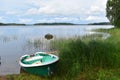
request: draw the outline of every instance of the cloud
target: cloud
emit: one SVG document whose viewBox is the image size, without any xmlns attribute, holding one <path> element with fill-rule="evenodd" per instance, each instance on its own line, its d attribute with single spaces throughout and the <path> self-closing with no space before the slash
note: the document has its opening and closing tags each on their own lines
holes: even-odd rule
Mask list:
<svg viewBox="0 0 120 80">
<path fill-rule="evenodd" d="M 4 19 L 2 18 L 4 17 L 0 17 L 0 20 Z"/>
<path fill-rule="evenodd" d="M 89 16 L 85 19 L 88 21 L 95 20 L 101 20 L 103 18 L 96 16 Z"/>
<path fill-rule="evenodd" d="M 15 15 L 19 13 L 15 11 L 14 11 L 7 11 L 6 14 L 9 15 Z"/>
<path fill-rule="evenodd" d="M 87 14 L 100 14 L 105 12 L 104 8 L 100 8 L 99 6 L 91 6 L 89 10 L 88 9 Z"/>
<path fill-rule="evenodd" d="M 36 9 L 38 8 L 32 8 L 28 10 L 26 14 L 29 14 L 27 15 L 32 14 L 39 14 L 38 10 Z"/>
<path fill-rule="evenodd" d="M 19 23 L 28 23 L 32 22 L 32 19 L 29 19 L 25 18 L 27 19 L 20 18 L 19 21 Z"/>
<path fill-rule="evenodd" d="M 52 23 L 56 21 L 52 19 L 50 19 L 44 18 L 44 19 L 37 20 L 38 23 Z"/>
<path fill-rule="evenodd" d="M 20 9 L 21 6 L 23 6 L 24 0 L 23 2 L 20 0 L 19 1 L 15 0 L 0 0 L 0 8 L 1 6 L 0 10 L 6 11 L 10 10 L 9 11 L 13 10 L 17 10 Z"/>
<path fill-rule="evenodd" d="M 37 21 L 41 23 L 49 22 L 47 23 L 58 22 L 71 22 L 75 21 L 73 22 L 81 20 L 79 18 L 69 17 L 55 17 L 53 18 L 44 18 Z"/>
<path fill-rule="evenodd" d="M 106 20 L 105 15 L 105 9 L 107 0 L 96 0 L 92 1 L 88 0 L 1 0 L 0 5 L 0 11 L 5 11 L 5 14 L 4 14 L 0 12 L 0 16 L 5 16 L 7 21 L 17 21 L 21 23 L 29 23 L 34 22 L 34 23 L 39 21 L 42 22 L 59 22 L 57 21 L 66 22 L 80 22 L 84 21 L 85 22 L 94 20 Z"/>
<path fill-rule="evenodd" d="M 99 16 L 101 17 L 97 16 L 89 16 L 85 19 L 88 21 L 93 21 L 97 22 L 95 21 L 99 22 L 103 21 L 101 22 L 108 21 L 107 18 L 103 17 Z"/>
<path fill-rule="evenodd" d="M 32 1 L 33 5 L 38 6 L 37 8 L 32 8 L 28 9 L 27 13 L 30 14 L 39 14 L 54 15 L 76 15 L 91 14 L 96 13 L 103 12 L 105 11 L 105 7 L 106 3 L 107 0 L 96 0 L 93 2 L 94 1 L 83 0 L 85 1 L 81 0 L 34 0 L 36 1 Z"/>
<path fill-rule="evenodd" d="M 1 15 L 0 17 L 0 22 L 3 22 L 4 20 L 4 19 Z"/>
<path fill-rule="evenodd" d="M 84 1 L 80 0 L 38 0 L 34 2 L 34 5 L 38 6 L 40 8 L 32 8 L 28 10 L 28 13 L 31 14 L 36 14 L 34 13 L 39 14 L 54 15 L 70 15 L 83 13 L 80 11 L 83 11 L 85 9 L 82 7 L 84 3 Z M 90 1 L 85 0 L 88 2 Z"/>
<path fill-rule="evenodd" d="M 62 22 L 67 21 L 75 21 L 80 20 L 78 18 L 70 17 L 65 17 L 59 18 L 61 17 L 57 17 L 53 19 L 59 21 L 64 21 Z"/>
<path fill-rule="evenodd" d="M 105 12 L 106 4 L 107 0 L 96 0 L 93 5 L 92 4 L 87 12 L 87 14 L 105 14 Z"/>
</svg>

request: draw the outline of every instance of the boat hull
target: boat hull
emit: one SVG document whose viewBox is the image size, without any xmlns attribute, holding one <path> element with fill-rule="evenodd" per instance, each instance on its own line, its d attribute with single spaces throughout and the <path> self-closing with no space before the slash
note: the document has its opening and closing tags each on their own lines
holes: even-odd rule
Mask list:
<svg viewBox="0 0 120 80">
<path fill-rule="evenodd" d="M 22 67 L 23 69 L 24 70 L 29 73 L 41 76 L 48 76 L 52 75 L 55 71 L 56 70 L 56 66 L 57 62 L 47 65 L 42 66 L 30 67 Z"/>
<path fill-rule="evenodd" d="M 49 76 L 53 74 L 56 69 L 56 65 L 59 59 L 59 57 L 55 55 L 51 54 L 48 54 L 44 52 L 36 52 L 35 54 L 29 55 L 25 55 L 21 57 L 19 62 L 23 70 L 29 73 L 30 73 L 41 76 Z"/>
</svg>

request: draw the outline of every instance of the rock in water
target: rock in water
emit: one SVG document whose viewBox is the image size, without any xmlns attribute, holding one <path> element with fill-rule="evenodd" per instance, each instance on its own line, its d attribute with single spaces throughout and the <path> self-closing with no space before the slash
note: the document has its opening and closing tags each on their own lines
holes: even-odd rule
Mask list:
<svg viewBox="0 0 120 80">
<path fill-rule="evenodd" d="M 53 38 L 53 35 L 49 33 L 45 35 L 45 39 L 49 40 Z"/>
</svg>

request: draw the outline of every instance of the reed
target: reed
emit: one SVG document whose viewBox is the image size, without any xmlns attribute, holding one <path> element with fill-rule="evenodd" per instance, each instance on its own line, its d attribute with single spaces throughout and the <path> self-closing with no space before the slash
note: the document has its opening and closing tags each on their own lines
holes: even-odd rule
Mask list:
<svg viewBox="0 0 120 80">
<path fill-rule="evenodd" d="M 90 69 L 97 68 L 107 68 L 120 67 L 119 62 L 119 57 L 117 57 L 118 53 L 116 53 L 116 49 L 117 50 L 115 45 L 110 42 L 103 40 L 91 40 L 87 42 L 85 40 L 85 42 L 80 39 L 74 39 L 69 40 L 65 40 L 64 43 L 65 43 L 64 46 L 62 42 L 62 46 L 58 40 L 57 45 L 59 44 L 59 48 L 60 54 L 59 53 L 60 58 L 59 67 L 63 67 L 62 68 L 59 72 L 61 71 L 61 74 L 65 74 L 64 75 L 68 74 L 72 76 L 77 74 L 78 73 L 86 71 Z"/>
</svg>

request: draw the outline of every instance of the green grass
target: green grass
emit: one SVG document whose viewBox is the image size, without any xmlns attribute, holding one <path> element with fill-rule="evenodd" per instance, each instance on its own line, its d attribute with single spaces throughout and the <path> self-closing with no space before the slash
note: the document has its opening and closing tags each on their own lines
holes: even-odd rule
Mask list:
<svg viewBox="0 0 120 80">
<path fill-rule="evenodd" d="M 97 69 L 93 69 L 79 73 L 80 74 L 75 76 L 77 77 L 73 78 L 72 77 L 68 75 L 69 76 L 62 76 L 62 77 L 58 75 L 59 76 L 45 77 L 40 77 L 35 75 L 27 74 L 29 73 L 24 73 L 17 75 L 9 75 L 7 76 L 8 80 L 120 80 L 120 69 L 101 69 L 95 68 Z"/>
<path fill-rule="evenodd" d="M 96 38 L 92 36 L 87 36 L 81 39 L 82 38 L 70 39 L 69 40 L 67 39 L 55 40 L 55 41 L 51 43 L 51 48 L 59 51 L 59 54 L 60 60 L 57 66 L 57 70 L 56 70 L 55 74 L 49 77 L 41 77 L 33 75 L 27 73 L 23 73 L 16 75 L 9 75 L 7 76 L 8 80 L 120 80 L 120 36 L 120 29 L 116 29 L 104 30 L 98 30 L 102 32 L 107 32 L 111 34 L 111 37 L 107 38 L 109 39 L 104 39 Z"/>
<path fill-rule="evenodd" d="M 118 69 L 112 69 L 114 70 L 110 69 L 109 70 L 107 69 L 98 69 L 100 70 L 96 69 L 92 69 L 94 70 L 90 70 L 86 72 L 82 72 L 76 79 L 77 80 L 120 80 L 120 69 L 116 70 Z"/>
</svg>

